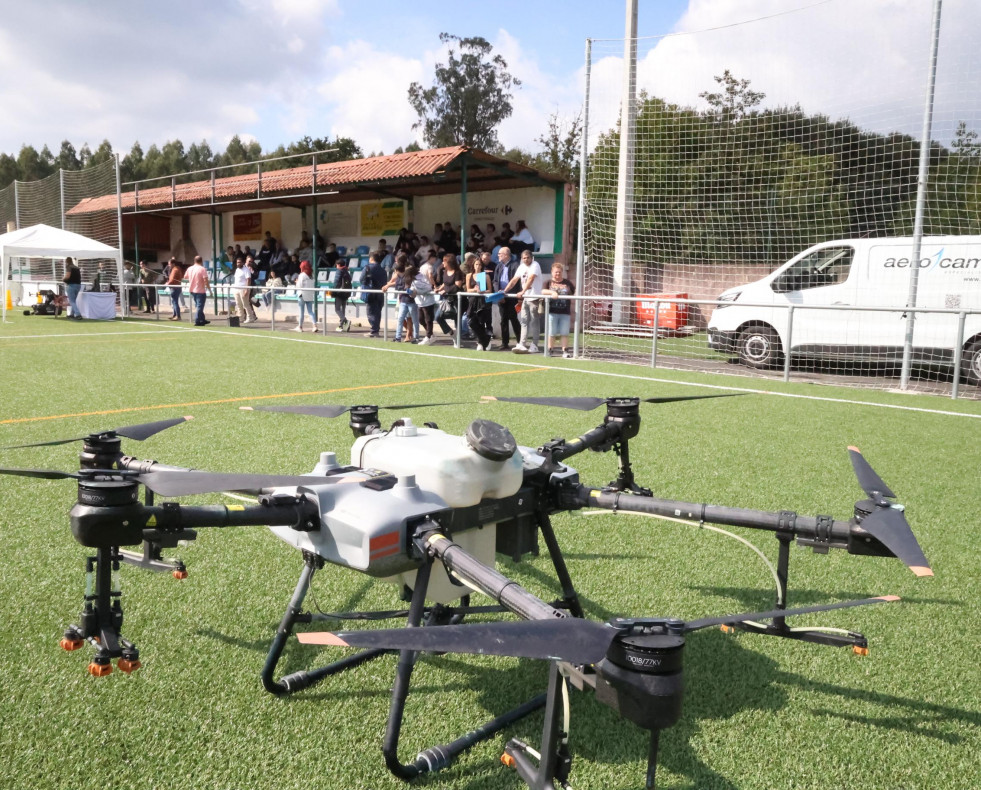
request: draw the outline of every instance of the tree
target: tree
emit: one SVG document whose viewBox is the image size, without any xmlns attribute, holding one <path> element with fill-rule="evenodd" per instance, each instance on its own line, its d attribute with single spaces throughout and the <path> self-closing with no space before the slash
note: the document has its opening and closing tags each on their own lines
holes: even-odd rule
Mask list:
<svg viewBox="0 0 981 790">
<path fill-rule="evenodd" d="M 23 145 L 17 158 L 18 180 L 23 181 L 32 181 L 45 178 L 53 172 L 53 164 L 51 155 L 46 146 L 47 156 L 42 156 L 33 146 Z"/>
<path fill-rule="evenodd" d="M 950 146 L 953 153 L 963 157 L 976 158 L 981 158 L 981 143 L 978 132 L 973 130 L 968 130 L 966 122 L 962 120 L 958 124 L 956 129 L 955 136 Z"/>
<path fill-rule="evenodd" d="M 698 95 L 710 105 L 710 113 L 716 116 L 722 122 L 726 124 L 736 123 L 747 115 L 759 105 L 765 97 L 765 93 L 749 90 L 749 80 L 737 80 L 727 68 L 721 76 L 715 76 L 714 80 L 722 87 L 722 92 L 703 92 Z"/>
<path fill-rule="evenodd" d="M 3 189 L 17 179 L 18 175 L 17 159 L 3 152 L 0 156 L 0 189 Z"/>
<path fill-rule="evenodd" d="M 557 113 L 551 113 L 548 124 L 548 130 L 535 140 L 544 146 L 537 165 L 541 169 L 560 175 L 568 181 L 579 182 L 579 162 L 582 131 L 582 116 L 580 112 L 567 128 L 563 129 Z"/>
<path fill-rule="evenodd" d="M 187 152 L 187 161 L 188 165 L 191 170 L 203 170 L 212 167 L 215 163 L 216 158 L 213 153 L 207 141 L 203 139 L 200 143 L 192 143 Z"/>
<path fill-rule="evenodd" d="M 130 152 L 123 159 L 121 163 L 121 179 L 124 181 L 137 181 L 146 177 L 146 173 L 144 153 L 140 144 L 137 140 L 133 145 Z"/>
<path fill-rule="evenodd" d="M 437 63 L 432 87 L 424 89 L 420 83 L 411 83 L 408 93 L 409 102 L 420 118 L 412 129 L 422 129 L 425 142 L 434 148 L 459 145 L 495 151 L 498 147 L 496 127 L 512 114 L 511 89 L 520 85 L 520 81 L 512 77 L 507 70 L 507 63 L 501 55 L 491 55 L 493 46 L 482 37 L 463 38 L 442 32 L 439 41 L 450 44 L 448 64 Z"/>
<path fill-rule="evenodd" d="M 81 163 L 74 147 L 70 141 L 64 140 L 61 145 L 59 154 L 55 161 L 55 167 L 68 171 L 76 171 L 81 169 Z"/>
<path fill-rule="evenodd" d="M 108 140 L 104 139 L 100 144 L 96 150 L 85 163 L 85 167 L 93 167 L 112 160 L 114 157 L 112 146 Z"/>
</svg>

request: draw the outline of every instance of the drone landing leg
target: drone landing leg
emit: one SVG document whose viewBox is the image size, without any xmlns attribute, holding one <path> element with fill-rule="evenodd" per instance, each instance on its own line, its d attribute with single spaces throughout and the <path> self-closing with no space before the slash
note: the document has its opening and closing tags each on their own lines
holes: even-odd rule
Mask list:
<svg viewBox="0 0 981 790">
<path fill-rule="evenodd" d="M 124 619 L 119 599 L 120 591 L 113 589 L 113 573 L 119 570 L 120 555 L 118 547 L 101 547 L 96 549 L 96 556 L 87 558 L 87 587 L 79 626 L 69 626 L 61 643 L 66 650 L 73 650 L 80 646 L 83 640 L 90 640 L 96 647 L 96 652 L 89 666 L 89 673 L 95 676 L 104 676 L 112 671 L 111 660 L 117 657 L 119 669 L 128 673 L 140 668 L 138 651 L 133 644 L 121 638 L 119 633 Z"/>
<path fill-rule="evenodd" d="M 302 606 L 310 585 L 314 573 L 324 565 L 323 559 L 309 552 L 304 552 L 304 566 L 292 597 L 272 643 L 261 674 L 261 678 L 264 688 L 272 694 L 283 696 L 308 688 L 329 676 L 357 666 L 392 651 L 380 649 L 362 651 L 348 657 L 319 668 L 307 671 L 299 671 L 285 676 L 279 681 L 274 679 L 275 670 L 295 623 L 306 623 L 311 621 L 311 615 L 302 612 Z"/>
<path fill-rule="evenodd" d="M 660 729 L 652 729 L 648 757 L 648 766 L 646 776 L 646 790 L 655 790 L 656 784 L 656 778 L 655 778 L 657 763 L 657 758 Z"/>
<path fill-rule="evenodd" d="M 574 617 L 583 618 L 584 613 L 553 529 L 547 514 L 539 511 L 538 518 L 539 527 L 545 542 L 563 592 L 563 598 L 561 603 Z"/>
<path fill-rule="evenodd" d="M 393 688 L 388 721 L 382 751 L 388 768 L 393 775 L 406 780 L 412 779 L 421 774 L 435 772 L 449 765 L 456 756 L 478 743 L 491 737 L 504 728 L 542 707 L 546 702 L 546 695 L 541 695 L 495 718 L 449 743 L 430 747 L 421 751 L 413 762 L 406 764 L 398 759 L 398 748 L 409 685 L 418 651 L 401 650 Z M 420 627 L 425 609 L 425 599 L 432 567 L 433 557 L 427 557 L 427 561 L 418 570 L 409 610 L 407 627 Z"/>
<path fill-rule="evenodd" d="M 803 629 L 793 629 L 787 626 L 785 617 L 774 617 L 770 624 L 763 628 L 745 623 L 736 623 L 733 627 L 747 632 L 775 636 L 837 647 L 851 647 L 856 654 L 865 655 L 868 651 L 867 639 L 860 633 L 855 632 L 835 633 Z M 776 571 L 782 594 L 782 600 L 778 597 L 775 609 L 786 609 L 789 594 L 788 587 L 790 547 L 793 540 L 793 533 L 777 532 L 776 536 L 779 542 L 779 550 Z"/>
<path fill-rule="evenodd" d="M 565 787 L 571 767 L 571 757 L 568 749 L 567 734 L 561 728 L 559 718 L 563 703 L 563 686 L 568 682 L 560 672 L 556 661 L 550 664 L 549 684 L 546 701 L 545 715 L 539 761 L 537 765 L 531 760 L 527 744 L 513 737 L 508 743 L 501 761 L 514 769 L 531 790 L 554 790 Z"/>
</svg>

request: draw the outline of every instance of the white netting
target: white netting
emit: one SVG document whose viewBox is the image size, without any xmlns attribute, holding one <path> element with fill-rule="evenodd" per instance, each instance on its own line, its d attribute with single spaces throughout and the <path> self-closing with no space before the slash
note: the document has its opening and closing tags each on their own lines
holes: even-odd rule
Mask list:
<svg viewBox="0 0 981 790">
<path fill-rule="evenodd" d="M 812 245 L 838 240 L 913 236 L 919 149 L 929 71 L 931 3 L 908 13 L 901 54 L 889 63 L 879 62 L 874 15 L 889 12 L 875 0 L 834 0 L 792 13 L 693 34 L 638 39 L 636 124 L 631 146 L 634 191 L 623 268 L 616 266 L 616 213 L 620 142 L 619 111 L 623 86 L 624 41 L 593 41 L 590 48 L 585 206 L 583 234 L 585 296 L 650 297 L 634 303 L 592 301 L 585 312 L 581 342 L 585 353 L 650 361 L 654 295 L 663 295 L 658 331 L 666 341 L 657 353 L 658 364 L 742 370 L 781 366 L 786 345 L 792 349 L 792 373 L 807 369 L 849 375 L 849 384 L 882 375 L 894 387 L 904 341 L 910 274 L 911 241 L 902 249 L 843 244 L 837 260 L 832 252 L 811 258 L 810 274 L 783 291 L 748 289 L 737 299 L 767 303 L 754 312 L 740 303 L 716 315 L 726 330 L 720 352 L 710 349 L 707 333 L 715 305 L 672 303 L 670 297 L 712 301 L 728 289 L 761 279 Z M 942 27 L 924 228 L 926 235 L 976 237 L 923 242 L 916 307 L 951 309 L 949 314 L 917 313 L 913 378 L 950 381 L 953 361 L 981 365 L 970 350 L 981 329 L 981 62 L 966 49 L 970 36 L 955 26 L 981 14 L 955 2 Z M 769 320 L 776 326 L 773 337 L 745 338 L 746 329 Z M 876 307 L 882 311 L 841 311 L 842 304 Z M 772 358 L 751 359 L 768 341 Z M 957 310 L 966 313 L 961 338 Z M 882 267 L 893 258 L 887 283 Z M 740 309 L 745 323 L 731 325 Z"/>
<path fill-rule="evenodd" d="M 59 171 L 44 179 L 31 182 L 14 182 L 0 192 L 0 221 L 5 232 L 9 221 L 19 230 L 40 223 L 74 232 L 115 247 L 119 247 L 119 231 L 116 211 L 74 216 L 69 211 L 85 198 L 98 197 L 116 192 L 115 160 L 108 161 L 79 171 Z M 31 282 L 48 281 L 60 281 L 64 272 L 63 261 L 35 258 L 13 258 L 11 264 L 12 279 Z M 91 282 L 100 264 L 103 263 L 107 282 L 115 283 L 117 279 L 115 259 L 78 261 L 84 282 Z"/>
</svg>

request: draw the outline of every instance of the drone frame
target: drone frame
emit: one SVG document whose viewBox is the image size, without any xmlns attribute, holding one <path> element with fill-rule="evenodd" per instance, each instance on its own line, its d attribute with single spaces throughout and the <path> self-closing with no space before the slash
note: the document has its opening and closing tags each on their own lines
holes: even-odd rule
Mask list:
<svg viewBox="0 0 981 790">
<path fill-rule="evenodd" d="M 875 531 L 863 529 L 857 505 L 855 519 L 844 523 L 829 516 L 803 517 L 787 510 L 776 513 L 660 499 L 636 484 L 629 460 L 629 442 L 640 430 L 639 398 L 609 398 L 603 423 L 574 440 L 554 439 L 538 449 L 541 465 L 526 472 L 517 493 L 467 508 L 450 508 L 407 521 L 404 548 L 418 563 L 413 589 L 402 591 L 409 603 L 408 612 L 363 612 L 342 614 L 369 620 L 405 616 L 408 629 L 455 624 L 472 614 L 511 612 L 528 621 L 585 616 L 549 515 L 590 506 L 608 510 L 671 516 L 698 523 L 716 523 L 774 531 L 778 540 L 776 608 L 767 627 L 730 617 L 725 624 L 754 633 L 868 651 L 863 634 L 788 628 L 780 612 L 787 611 L 790 543 L 794 541 L 822 553 L 837 547 L 862 555 L 898 556 L 884 536 L 883 518 Z M 61 646 L 73 651 L 87 639 L 97 650 L 89 669 L 94 676 L 108 674 L 113 657 L 123 672 L 139 668 L 139 650 L 120 635 L 123 617 L 119 594 L 111 581 L 121 562 L 186 576 L 182 563 L 165 561 L 160 551 L 196 537 L 195 528 L 262 525 L 310 531 L 320 528 L 318 507 L 301 494 L 268 494 L 258 488 L 258 504 L 245 506 L 154 504 L 151 476 L 157 472 L 182 474 L 194 471 L 121 455 L 119 438 L 111 431 L 85 437 L 79 474 L 59 474 L 78 479 L 79 498 L 70 515 L 75 539 L 97 551 L 87 562 L 87 586 L 80 624 L 67 630 Z M 566 734 L 559 725 L 559 712 L 569 686 L 593 689 L 600 700 L 651 732 L 647 782 L 653 788 L 660 730 L 676 723 L 681 711 L 680 662 L 676 679 L 658 680 L 659 689 L 645 688 L 643 675 L 666 676 L 663 672 L 614 667 L 611 654 L 594 666 L 552 658 L 547 691 L 494 718 L 449 743 L 424 748 L 413 762 L 403 763 L 398 756 L 407 696 L 419 649 L 373 647 L 317 668 L 274 678 L 283 650 L 296 625 L 335 619 L 337 615 L 304 612 L 303 604 L 315 573 L 325 565 L 324 557 L 305 550 L 300 577 L 269 649 L 260 677 L 267 692 L 287 696 L 386 654 L 399 651 L 383 748 L 387 768 L 405 780 L 446 767 L 457 755 L 544 706 L 545 720 L 537 766 L 531 758 L 533 751 L 518 739 L 509 740 L 502 758 L 533 790 L 548 790 L 565 784 L 571 764 Z M 452 542 L 453 533 L 497 524 L 498 549 L 516 559 L 538 551 L 539 536 L 545 541 L 563 598 L 547 604 Z M 470 606 L 469 593 L 461 596 L 459 605 L 425 605 L 432 567 L 438 560 L 451 575 L 496 600 L 497 606 Z M 602 489 L 581 485 L 575 472 L 561 462 L 585 450 L 616 452 L 619 468 L 618 478 Z M 883 498 L 893 494 L 853 449 L 853 465 L 872 502 L 860 503 L 878 512 L 895 507 Z M 634 627 L 664 632 L 679 620 L 624 621 L 624 635 Z M 647 707 L 630 704 L 625 690 L 649 699 Z M 920 566 L 904 559 L 919 576 L 930 572 L 924 556 Z M 138 502 L 139 484 L 147 486 L 145 503 Z M 143 555 L 121 549 L 143 543 Z M 896 538 L 896 544 L 913 538 L 910 532 Z M 38 472 L 44 470 L 5 470 L 9 473 Z M 882 598 L 848 604 L 874 603 Z"/>
</svg>

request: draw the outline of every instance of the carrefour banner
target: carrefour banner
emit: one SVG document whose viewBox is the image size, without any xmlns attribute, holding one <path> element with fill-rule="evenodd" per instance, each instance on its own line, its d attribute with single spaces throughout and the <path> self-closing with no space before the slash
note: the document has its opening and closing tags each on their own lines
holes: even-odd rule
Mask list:
<svg viewBox="0 0 981 790">
<path fill-rule="evenodd" d="M 367 237 L 383 237 L 397 235 L 406 224 L 405 219 L 405 201 L 384 201 L 362 203 L 360 207 L 360 236 Z"/>
</svg>

